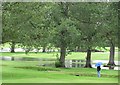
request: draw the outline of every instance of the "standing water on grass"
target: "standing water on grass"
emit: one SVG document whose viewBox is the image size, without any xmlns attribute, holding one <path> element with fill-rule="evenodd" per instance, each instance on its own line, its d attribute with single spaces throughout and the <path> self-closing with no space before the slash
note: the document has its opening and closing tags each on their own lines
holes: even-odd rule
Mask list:
<svg viewBox="0 0 120 85">
<path fill-rule="evenodd" d="M 38 61 L 38 66 L 46 66 L 55 67 L 55 63 L 56 59 L 51 59 L 37 58 L 23 57 L 19 57 L 21 58 L 16 57 L 4 56 L 5 57 L 0 57 L 0 60 L 9 61 Z M 86 66 L 85 65 L 85 60 L 76 60 L 72 59 L 74 60 L 66 60 L 65 63 L 66 68 L 78 68 Z M 115 61 L 115 64 L 118 65 L 114 67 L 115 66 L 105 67 L 102 65 L 101 64 L 101 69 L 107 69 L 120 70 L 120 68 L 118 66 L 120 64 L 120 61 Z M 105 65 L 109 62 L 106 60 L 95 60 L 93 61 L 92 62 L 92 67 L 95 68 L 96 68 L 95 65 L 98 61 L 100 61 Z"/>
</svg>

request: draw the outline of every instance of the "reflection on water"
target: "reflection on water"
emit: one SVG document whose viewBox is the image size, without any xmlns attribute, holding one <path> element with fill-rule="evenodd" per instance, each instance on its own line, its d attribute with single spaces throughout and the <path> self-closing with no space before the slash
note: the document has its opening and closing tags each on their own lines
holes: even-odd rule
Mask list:
<svg viewBox="0 0 120 85">
<path fill-rule="evenodd" d="M 109 69 L 114 69 L 116 67 L 112 66 L 109 66 Z"/>
<path fill-rule="evenodd" d="M 37 58 L 23 57 L 21 57 L 17 58 L 19 57 L 15 57 L 3 56 L 5 57 L 0 57 L 1 60 L 10 61 L 38 61 L 40 67 L 41 66 L 48 66 L 55 67 L 55 61 L 57 60 L 53 59 L 49 59 Z M 78 68 L 86 66 L 85 65 L 85 60 L 66 60 L 65 63 L 65 67 L 68 68 Z M 120 70 L 120 68 L 117 66 L 116 67 L 112 66 L 107 67 L 101 66 L 102 69 L 107 69 Z M 92 61 L 92 67 L 95 68 L 96 68 L 95 65 L 95 63 L 98 61 Z M 103 64 L 107 64 L 109 62 L 104 60 L 103 60 L 101 61 Z M 115 60 L 116 65 L 118 65 L 119 65 L 117 60 L 116 62 Z M 48 61 L 53 61 L 49 63 L 48 62 Z"/>
<path fill-rule="evenodd" d="M 65 67 L 70 68 L 75 67 L 73 68 L 83 67 L 86 65 L 82 63 L 86 62 L 83 60 L 66 60 L 65 63 Z"/>
<path fill-rule="evenodd" d="M 110 66 L 104 67 L 102 64 L 101 69 L 105 69 L 114 70 L 120 70 L 120 67 L 116 66 Z M 93 69 L 94 68 L 98 68 L 94 66 L 96 65 L 95 64 L 92 64 Z M 106 64 L 107 64 L 107 63 L 106 62 Z"/>
<path fill-rule="evenodd" d="M 55 61 L 55 59 L 50 59 L 38 58 L 25 57 L 16 57 L 4 56 L 5 57 L 0 57 L 0 60 L 9 61 L 41 61 L 39 60 L 46 61 Z"/>
</svg>

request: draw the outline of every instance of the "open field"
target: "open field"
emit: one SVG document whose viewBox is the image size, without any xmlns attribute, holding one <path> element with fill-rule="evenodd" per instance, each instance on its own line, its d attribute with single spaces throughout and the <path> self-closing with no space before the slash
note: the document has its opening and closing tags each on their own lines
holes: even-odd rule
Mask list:
<svg viewBox="0 0 120 85">
<path fill-rule="evenodd" d="M 101 78 L 98 78 L 96 73 L 96 69 L 94 68 L 59 68 L 49 67 L 39 66 L 40 63 L 45 64 L 47 63 L 48 64 L 53 62 L 54 64 L 54 61 L 46 61 L 42 62 L 34 61 L 2 61 L 2 63 L 1 65 L 3 69 L 2 71 L 2 75 L 3 79 L 2 82 L 5 83 L 87 83 L 118 83 L 118 71 L 114 70 L 103 70 L 102 68 L 101 74 Z M 41 52 L 37 53 L 31 52 L 26 55 L 24 52 L 20 52 L 12 53 L 8 52 L 5 52 L 1 53 L 1 56 L 21 57 L 36 58 L 52 59 L 56 59 L 56 54 L 61 55 L 57 52 L 43 53 Z M 86 52 L 72 52 L 66 56 L 66 60 L 72 59 L 85 60 L 86 56 Z M 109 52 L 92 52 L 92 60 L 108 60 L 109 58 Z M 115 59 L 117 62 L 118 58 L 118 52 L 116 52 L 115 55 Z M 80 76 L 75 76 L 78 75 Z"/>
<path fill-rule="evenodd" d="M 60 53 L 55 52 L 49 53 L 37 53 L 37 54 L 33 52 L 31 52 L 28 54 L 27 55 L 23 52 L 19 52 L 13 53 L 5 52 L 1 54 L 3 55 L 1 56 L 5 56 L 20 57 L 25 57 L 40 58 L 47 58 L 56 59 L 56 55 Z M 108 60 L 109 58 L 109 52 L 92 52 L 92 60 Z M 85 60 L 86 56 L 86 52 L 72 52 L 66 56 L 66 59 L 78 59 Z M 115 55 L 115 60 L 118 60 L 118 52 L 116 52 Z"/>
<path fill-rule="evenodd" d="M 2 70 L 3 82 L 6 83 L 87 83 L 85 82 L 90 83 L 117 83 L 118 81 L 118 71 L 112 70 L 102 70 L 101 73 L 101 78 L 98 78 L 96 74 L 96 69 L 90 68 L 92 69 L 88 68 L 58 68 L 46 67 L 42 67 L 36 66 L 37 62 L 35 61 L 18 61 L 20 62 L 12 61 L 2 61 L 3 71 Z M 80 76 L 75 76 L 78 75 Z"/>
</svg>

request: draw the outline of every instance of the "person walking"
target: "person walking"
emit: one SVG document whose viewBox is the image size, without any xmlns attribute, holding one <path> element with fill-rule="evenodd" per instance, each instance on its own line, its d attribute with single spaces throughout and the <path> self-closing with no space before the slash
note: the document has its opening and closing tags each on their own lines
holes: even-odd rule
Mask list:
<svg viewBox="0 0 120 85">
<path fill-rule="evenodd" d="M 97 68 L 97 75 L 100 79 L 101 75 L 100 76 L 101 67 L 102 63 L 100 62 L 96 63 L 95 65 Z"/>
<path fill-rule="evenodd" d="M 101 67 L 99 66 L 97 66 L 97 73 L 98 77 L 102 76 L 100 74 Z"/>
</svg>

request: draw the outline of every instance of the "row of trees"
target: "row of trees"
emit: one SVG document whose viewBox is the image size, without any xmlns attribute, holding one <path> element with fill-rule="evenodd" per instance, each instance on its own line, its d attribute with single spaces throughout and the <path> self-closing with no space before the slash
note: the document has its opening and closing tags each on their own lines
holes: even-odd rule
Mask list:
<svg viewBox="0 0 120 85">
<path fill-rule="evenodd" d="M 10 2 L 12 3 L 5 2 L 7 3 L 3 3 L 3 32 L 2 36 L 3 38 L 2 43 L 11 42 L 12 49 L 13 47 L 14 49 L 16 43 L 20 45 L 21 47 L 26 48 L 29 53 L 30 48 L 35 48 L 39 49 L 41 47 L 45 48 L 47 46 L 51 46 L 55 47 L 60 48 L 60 56 L 59 61 L 61 65 L 61 67 L 65 67 L 65 61 L 66 51 L 68 50 L 72 50 L 76 48 L 81 48 L 81 47 L 87 50 L 86 65 L 85 67 L 91 67 L 91 51 L 96 47 L 103 47 L 110 46 L 110 52 L 109 65 L 115 65 L 114 60 L 115 46 L 117 46 L 118 25 L 118 3 L 97 3 L 91 2 L 83 3 L 79 2 L 75 3 L 69 2 L 56 2 L 50 3 L 38 2 L 34 3 L 34 2 L 30 3 L 30 2 L 26 3 L 18 2 Z"/>
</svg>

